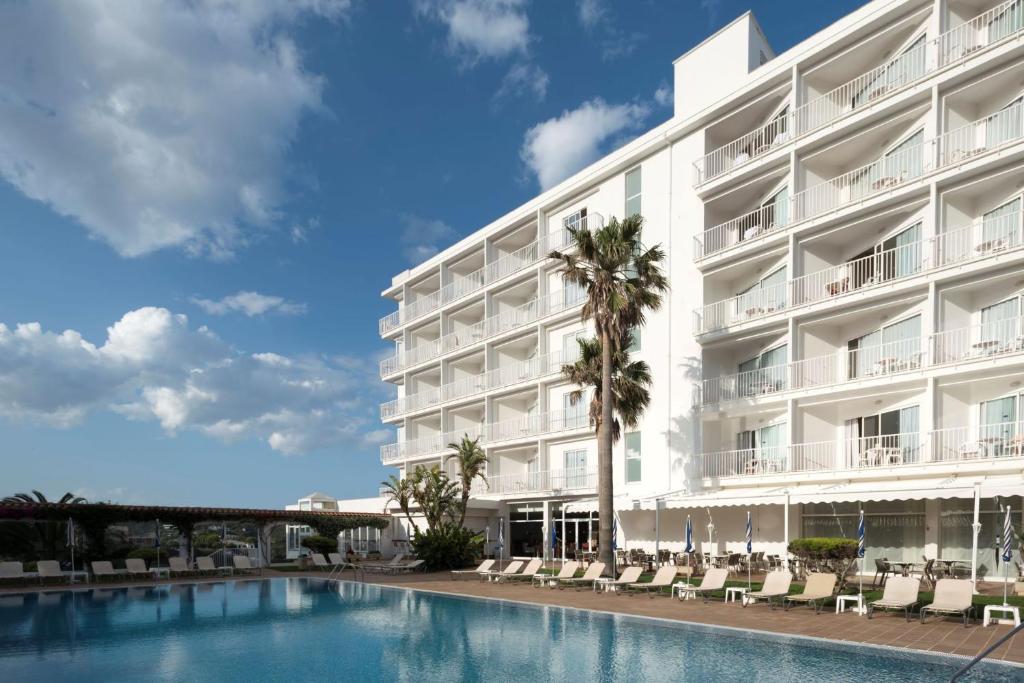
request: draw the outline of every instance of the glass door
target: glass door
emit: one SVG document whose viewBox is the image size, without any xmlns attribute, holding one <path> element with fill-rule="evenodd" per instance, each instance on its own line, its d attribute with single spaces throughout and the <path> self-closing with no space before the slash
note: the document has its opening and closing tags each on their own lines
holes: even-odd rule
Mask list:
<svg viewBox="0 0 1024 683">
<path fill-rule="evenodd" d="M 883 364 L 886 371 L 897 371 L 915 368 L 920 366 L 921 334 L 921 317 L 917 315 L 883 328 L 881 342 L 883 347 L 880 360 Z"/>
<path fill-rule="evenodd" d="M 981 402 L 981 422 L 980 437 L 986 453 L 991 456 L 1000 456 L 1008 453 L 1016 437 L 1016 431 L 1017 395 Z"/>
<path fill-rule="evenodd" d="M 1019 243 L 1018 234 L 1020 214 L 1020 198 L 1016 198 L 982 215 L 982 244 L 978 246 L 980 251 L 988 251 L 1014 246 Z"/>
<path fill-rule="evenodd" d="M 988 30 L 988 35 L 990 43 L 1000 40 L 1008 36 L 1024 27 L 1024 2 L 1017 1 L 997 16 L 989 23 Z"/>
<path fill-rule="evenodd" d="M 921 146 L 924 138 L 923 130 L 915 133 L 885 154 L 884 177 L 878 181 L 892 184 L 919 177 L 923 172 L 923 151 Z"/>
<path fill-rule="evenodd" d="M 1015 297 L 981 309 L 981 331 L 978 346 L 985 348 L 991 347 L 993 352 L 999 352 L 1010 348 L 1018 336 L 1019 298 Z"/>
<path fill-rule="evenodd" d="M 586 486 L 587 474 L 587 450 L 572 450 L 564 452 L 564 461 L 566 488 L 582 488 Z"/>
<path fill-rule="evenodd" d="M 919 271 L 921 263 L 921 223 L 909 227 L 886 240 L 880 246 L 879 259 L 879 267 L 883 280 L 909 276 Z"/>
<path fill-rule="evenodd" d="M 986 137 L 986 148 L 991 149 L 999 146 L 1004 143 L 1022 137 L 1022 104 L 1024 98 L 1019 97 L 988 118 L 985 125 Z"/>
</svg>

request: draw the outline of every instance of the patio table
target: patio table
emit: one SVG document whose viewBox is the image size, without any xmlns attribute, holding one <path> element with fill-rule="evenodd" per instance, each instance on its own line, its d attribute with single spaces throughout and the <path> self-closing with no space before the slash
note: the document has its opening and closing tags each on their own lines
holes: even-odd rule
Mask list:
<svg viewBox="0 0 1024 683">
<path fill-rule="evenodd" d="M 893 567 L 900 568 L 901 574 L 907 577 L 909 569 L 916 563 L 907 561 L 890 561 L 887 563 Z"/>
</svg>

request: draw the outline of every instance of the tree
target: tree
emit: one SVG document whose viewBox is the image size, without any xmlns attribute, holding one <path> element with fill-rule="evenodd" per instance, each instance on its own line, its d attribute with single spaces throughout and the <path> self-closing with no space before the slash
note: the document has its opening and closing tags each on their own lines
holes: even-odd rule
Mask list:
<svg viewBox="0 0 1024 683">
<path fill-rule="evenodd" d="M 386 489 L 385 495 L 386 501 L 385 512 L 388 504 L 392 502 L 396 503 L 405 515 L 412 529 L 417 529 L 416 525 L 412 518 L 410 510 L 410 506 L 413 499 L 412 482 L 409 478 L 399 478 L 392 474 L 387 481 L 381 482 L 381 486 Z"/>
<path fill-rule="evenodd" d="M 646 312 L 660 307 L 663 293 L 668 290 L 668 281 L 660 267 L 665 255 L 660 246 L 645 248 L 640 239 L 644 220 L 638 214 L 620 221 L 613 218 L 607 225 L 595 231 L 579 225 L 568 228 L 572 249 L 565 251 L 552 251 L 549 256 L 562 263 L 561 274 L 564 282 L 585 289 L 587 298 L 581 313 L 583 320 L 593 320 L 601 351 L 600 372 L 601 396 L 612 396 L 613 360 L 614 352 L 625 348 L 623 342 L 632 329 L 643 324 Z M 611 544 L 613 509 L 613 467 L 612 456 L 614 411 L 613 400 L 600 403 L 600 420 L 597 424 L 599 538 L 600 557 L 610 572 L 615 565 Z"/>
<path fill-rule="evenodd" d="M 58 548 L 63 546 L 66 529 L 66 521 L 36 520 L 27 526 L 33 531 L 40 549 L 46 559 L 56 559 L 58 554 Z M 33 490 L 29 493 L 17 493 L 3 498 L 2 503 L 8 503 L 45 504 L 50 502 L 44 494 L 37 490 Z M 55 503 L 62 504 L 75 505 L 87 503 L 85 498 L 67 492 Z"/>
<path fill-rule="evenodd" d="M 479 437 L 473 440 L 465 433 L 460 443 L 449 443 L 448 446 L 456 452 L 449 455 L 445 458 L 446 463 L 452 459 L 456 460 L 459 468 L 459 482 L 461 494 L 461 505 L 458 526 L 462 527 L 464 523 L 473 481 L 479 477 L 486 485 L 485 467 L 488 461 L 486 454 L 479 444 Z"/>
<path fill-rule="evenodd" d="M 458 508 L 460 495 L 459 488 L 437 464 L 429 468 L 418 466 L 413 472 L 411 479 L 411 495 L 425 519 L 428 529 L 436 529 L 447 523 L 454 522 L 456 512 Z"/>
</svg>

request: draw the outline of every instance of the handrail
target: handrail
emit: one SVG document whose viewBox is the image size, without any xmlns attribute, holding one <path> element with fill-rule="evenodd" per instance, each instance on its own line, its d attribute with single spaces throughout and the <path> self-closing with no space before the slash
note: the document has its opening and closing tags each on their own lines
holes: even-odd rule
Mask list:
<svg viewBox="0 0 1024 683">
<path fill-rule="evenodd" d="M 338 580 L 340 580 L 341 576 L 345 569 L 352 568 L 354 577 L 358 581 L 365 582 L 365 568 L 361 567 L 356 564 L 347 562 L 343 562 L 333 566 L 327 577 L 327 580 L 331 580 L 336 571 L 338 574 Z"/>
<path fill-rule="evenodd" d="M 958 671 L 951 677 L 950 683 L 954 683 L 960 679 L 972 668 L 984 659 L 1000 646 L 1009 640 L 1024 629 L 1024 623 L 1016 626 L 1006 634 L 984 650 Z"/>
</svg>

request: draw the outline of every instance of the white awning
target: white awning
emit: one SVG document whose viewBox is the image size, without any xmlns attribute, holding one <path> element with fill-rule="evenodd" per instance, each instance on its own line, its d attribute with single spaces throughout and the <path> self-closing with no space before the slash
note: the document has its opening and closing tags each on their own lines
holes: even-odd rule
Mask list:
<svg viewBox="0 0 1024 683">
<path fill-rule="evenodd" d="M 711 493 L 702 493 L 690 495 L 673 495 L 664 497 L 662 505 L 663 509 L 678 509 L 762 505 L 781 505 L 785 503 L 786 488 L 749 487 L 743 488 L 728 489 Z M 626 501 L 627 505 L 617 507 L 618 511 L 645 510 L 654 510 L 656 506 L 656 499 L 646 499 L 638 501 Z"/>
<path fill-rule="evenodd" d="M 953 480 L 944 480 L 930 485 L 919 482 L 894 482 L 846 483 L 799 487 L 793 487 L 790 492 L 790 503 L 828 503 L 915 500 L 959 498 L 973 499 L 975 489 L 972 483 Z"/>
</svg>

